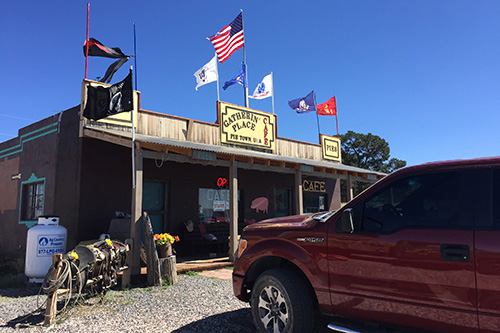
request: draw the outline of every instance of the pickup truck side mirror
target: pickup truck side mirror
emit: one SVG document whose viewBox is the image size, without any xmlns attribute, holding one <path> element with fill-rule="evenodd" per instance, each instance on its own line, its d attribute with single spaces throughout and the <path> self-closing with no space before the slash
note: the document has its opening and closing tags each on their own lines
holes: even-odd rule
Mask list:
<svg viewBox="0 0 500 333">
<path fill-rule="evenodd" d="M 335 231 L 339 233 L 352 233 L 354 232 L 353 213 L 352 208 L 349 208 L 344 210 L 340 219 L 336 222 Z"/>
</svg>

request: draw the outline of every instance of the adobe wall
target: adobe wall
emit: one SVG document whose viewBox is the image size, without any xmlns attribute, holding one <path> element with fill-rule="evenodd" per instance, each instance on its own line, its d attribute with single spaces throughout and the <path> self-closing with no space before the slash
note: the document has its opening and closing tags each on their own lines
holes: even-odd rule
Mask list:
<svg viewBox="0 0 500 333">
<path fill-rule="evenodd" d="M 80 192 L 78 216 L 79 224 L 77 231 L 78 241 L 98 239 L 99 235 L 108 231 L 111 221 L 115 215 L 115 211 L 122 211 L 130 214 L 132 191 L 131 193 L 132 181 L 131 150 L 127 148 L 96 139 L 84 138 L 82 150 Z"/>
<path fill-rule="evenodd" d="M 43 215 L 54 214 L 54 200 L 57 146 L 58 132 L 57 133 L 59 115 L 57 114 L 30 125 L 19 130 L 19 136 L 0 145 L 0 176 L 1 180 L 0 221 L 2 232 L 0 236 L 1 249 L 4 257 L 24 262 L 28 224 L 21 223 L 20 210 L 20 196 L 22 183 L 35 178 L 45 181 Z"/>
</svg>

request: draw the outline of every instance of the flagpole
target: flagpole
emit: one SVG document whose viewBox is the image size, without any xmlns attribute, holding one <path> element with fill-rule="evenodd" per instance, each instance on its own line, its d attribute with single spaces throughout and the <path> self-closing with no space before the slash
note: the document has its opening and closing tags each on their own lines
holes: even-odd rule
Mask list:
<svg viewBox="0 0 500 333">
<path fill-rule="evenodd" d="M 215 52 L 215 56 L 216 60 L 215 62 L 216 64 L 217 80 L 217 101 L 221 100 L 220 99 L 219 86 L 219 80 L 218 65 L 217 56 L 217 52 Z"/>
<path fill-rule="evenodd" d="M 273 72 L 271 72 L 271 82 L 273 91 L 272 92 L 272 110 L 273 114 L 275 114 L 274 105 L 274 83 Z"/>
<path fill-rule="evenodd" d="M 245 44 L 246 44 L 244 41 L 243 46 L 243 61 L 245 80 L 246 85 L 244 85 L 244 91 L 245 107 L 249 108 L 248 91 L 248 79 L 246 67 L 246 59 Z M 242 16 L 242 25 L 243 35 L 244 33 L 244 25 L 243 14 Z M 243 12 L 243 11 L 244 10 L 240 9 L 242 15 Z"/>
<path fill-rule="evenodd" d="M 137 60 L 136 43 L 136 33 L 135 22 L 133 23 L 134 33 L 134 66 L 136 70 L 135 79 L 135 90 L 139 89 L 138 88 L 137 79 Z"/>
<path fill-rule="evenodd" d="M 89 38 L 89 11 L 90 3 L 87 3 L 87 18 L 86 37 L 86 53 L 85 72 L 85 79 L 87 79 L 88 61 L 88 50 L 89 44 L 88 46 Z"/>
<path fill-rule="evenodd" d="M 131 149 L 132 169 L 132 181 L 133 189 L 137 188 L 136 187 L 136 177 L 135 154 L 135 119 L 134 115 L 135 107 L 134 107 L 131 112 L 132 124 L 132 145 Z M 136 35 L 135 22 L 133 23 L 134 37 L 134 65 L 137 69 L 136 44 Z M 137 90 L 137 74 L 136 72 L 134 83 L 135 81 L 135 90 Z M 132 93 L 132 100 L 134 97 L 134 90 Z M 130 69 L 131 73 L 133 70 L 132 66 L 131 65 Z"/>
<path fill-rule="evenodd" d="M 136 187 L 136 176 L 135 155 L 135 140 L 136 142 L 135 133 L 135 119 L 134 115 L 135 107 L 136 103 L 133 103 L 134 106 L 131 112 L 132 126 L 132 145 L 131 149 L 132 155 L 132 176 L 133 174 L 132 181 L 133 189 L 137 188 Z M 132 91 L 132 102 L 134 98 L 134 91 Z M 131 73 L 133 71 L 133 67 L 131 65 L 130 69 Z"/>
<path fill-rule="evenodd" d="M 316 112 L 317 118 L 318 134 L 319 136 L 321 133 L 320 128 L 319 117 L 317 107 L 315 95 L 315 91 L 313 89 L 313 96 L 314 104 Z"/>
<path fill-rule="evenodd" d="M 337 115 L 338 113 L 338 109 L 336 106 L 335 110 L 336 124 L 337 136 L 339 139 L 338 123 L 338 119 Z M 336 99 L 335 101 L 335 107 L 336 105 Z"/>
</svg>

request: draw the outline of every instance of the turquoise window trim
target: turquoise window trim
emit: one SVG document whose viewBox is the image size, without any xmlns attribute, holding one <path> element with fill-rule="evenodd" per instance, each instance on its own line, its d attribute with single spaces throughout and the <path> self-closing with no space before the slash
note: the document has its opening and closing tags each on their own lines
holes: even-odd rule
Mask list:
<svg viewBox="0 0 500 333">
<path fill-rule="evenodd" d="M 24 185 L 28 184 L 33 183 L 43 182 L 44 187 L 43 190 L 42 214 L 42 216 L 44 212 L 45 194 L 45 189 L 46 191 L 45 182 L 46 178 L 45 177 L 41 178 L 36 177 L 36 176 L 33 172 L 27 181 L 21 182 L 20 198 L 19 205 L 19 219 L 18 223 L 20 224 L 24 224 L 29 228 L 30 228 L 36 224 L 37 224 L 37 221 L 22 221 L 22 214 L 23 202 L 22 197 L 23 199 L 23 193 Z"/>
<path fill-rule="evenodd" d="M 42 127 L 38 129 L 22 135 L 19 138 L 19 144 L 9 148 L 0 151 L 0 159 L 14 154 L 22 152 L 24 147 L 24 143 L 41 137 L 57 131 L 58 129 L 58 121 L 49 125 Z"/>
</svg>

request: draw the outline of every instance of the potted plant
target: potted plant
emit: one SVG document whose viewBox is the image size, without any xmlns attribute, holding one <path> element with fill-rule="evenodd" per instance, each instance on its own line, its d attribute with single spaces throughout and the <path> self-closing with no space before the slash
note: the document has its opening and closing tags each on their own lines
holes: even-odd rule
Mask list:
<svg viewBox="0 0 500 333">
<path fill-rule="evenodd" d="M 168 233 L 162 233 L 160 234 L 155 234 L 154 237 L 155 242 L 158 248 L 159 256 L 161 258 L 165 258 L 172 255 L 172 244 L 177 241 L 177 243 L 181 239 L 177 236 L 173 236 Z"/>
</svg>

